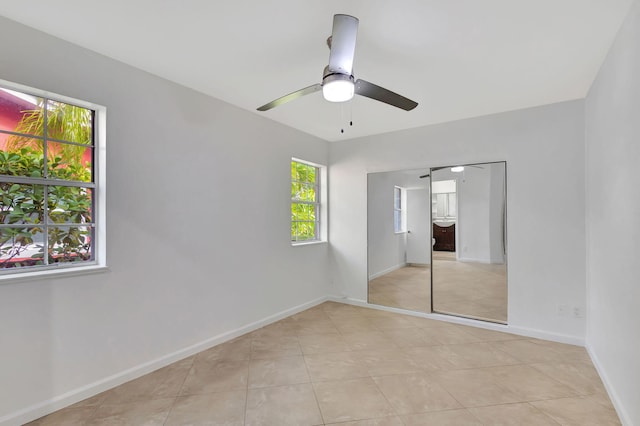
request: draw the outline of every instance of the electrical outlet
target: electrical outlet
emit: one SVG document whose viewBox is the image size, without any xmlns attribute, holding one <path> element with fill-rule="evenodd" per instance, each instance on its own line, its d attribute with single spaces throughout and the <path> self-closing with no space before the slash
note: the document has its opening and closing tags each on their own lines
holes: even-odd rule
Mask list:
<svg viewBox="0 0 640 426">
<path fill-rule="evenodd" d="M 581 308 L 576 306 L 576 307 L 573 308 L 573 314 L 574 318 L 582 318 L 583 316 L 583 312 Z"/>
<path fill-rule="evenodd" d="M 560 316 L 568 316 L 569 310 L 569 309 L 568 305 L 564 304 L 558 304 L 557 307 L 557 315 Z"/>
</svg>

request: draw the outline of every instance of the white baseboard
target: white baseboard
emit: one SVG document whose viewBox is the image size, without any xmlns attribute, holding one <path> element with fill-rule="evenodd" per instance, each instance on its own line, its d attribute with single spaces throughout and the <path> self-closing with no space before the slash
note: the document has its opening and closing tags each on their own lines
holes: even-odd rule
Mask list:
<svg viewBox="0 0 640 426">
<path fill-rule="evenodd" d="M 528 337 L 581 346 L 586 345 L 583 337 L 567 335 L 509 325 L 498 324 L 472 319 L 434 313 L 423 313 L 396 308 L 370 304 L 363 300 L 332 296 L 327 300 L 392 312 L 437 320 L 491 330 L 505 332 Z"/>
<path fill-rule="evenodd" d="M 515 326 L 509 326 L 509 332 L 518 335 L 556 342 L 584 347 L 585 345 L 585 341 L 584 337 L 569 335 L 541 330 Z"/>
<path fill-rule="evenodd" d="M 386 269 L 382 271 L 374 273 L 369 276 L 369 280 L 371 280 L 387 274 L 389 273 L 407 266 L 407 264 L 406 263 L 402 263 Z"/>
<path fill-rule="evenodd" d="M 322 303 L 330 299 L 327 297 L 322 297 L 283 311 L 228 332 L 223 333 L 200 342 L 110 376 L 25 408 L 0 418 L 0 426 L 19 426 L 112 388 L 178 361 L 225 342 Z"/>
<path fill-rule="evenodd" d="M 505 263 L 504 259 L 495 259 L 477 258 L 459 257 L 457 260 L 461 262 L 475 263 L 490 264 L 505 264 Z"/>
<path fill-rule="evenodd" d="M 590 357 L 592 362 L 598 373 L 603 383 L 605 388 L 623 426 L 633 426 L 629 415 L 620 401 L 617 393 L 611 383 L 598 357 L 589 344 L 587 344 L 586 349 Z"/>
</svg>

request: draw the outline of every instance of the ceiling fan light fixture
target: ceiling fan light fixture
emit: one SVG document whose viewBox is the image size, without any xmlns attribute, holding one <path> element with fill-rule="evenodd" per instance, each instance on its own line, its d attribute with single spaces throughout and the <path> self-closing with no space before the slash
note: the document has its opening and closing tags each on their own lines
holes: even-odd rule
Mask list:
<svg viewBox="0 0 640 426">
<path fill-rule="evenodd" d="M 341 74 L 333 74 L 325 77 L 322 86 L 323 95 L 326 100 L 332 102 L 344 102 L 353 98 L 355 91 L 354 81 L 352 76 Z"/>
<path fill-rule="evenodd" d="M 456 166 L 451 168 L 451 172 L 459 173 L 464 171 L 464 167 L 462 166 Z"/>
</svg>

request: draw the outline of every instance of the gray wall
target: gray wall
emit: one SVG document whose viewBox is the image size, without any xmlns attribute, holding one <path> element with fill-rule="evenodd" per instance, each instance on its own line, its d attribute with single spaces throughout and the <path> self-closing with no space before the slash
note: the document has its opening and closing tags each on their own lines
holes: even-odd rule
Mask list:
<svg viewBox="0 0 640 426">
<path fill-rule="evenodd" d="M 395 233 L 394 224 L 394 186 L 406 187 L 406 174 L 401 173 L 377 173 L 369 175 L 367 188 L 368 198 L 368 275 L 371 280 L 406 265 L 406 243 L 407 237 L 406 233 Z"/>
<path fill-rule="evenodd" d="M 640 310 L 638 306 L 640 299 L 640 163 L 640 3 L 636 1 L 589 93 L 586 104 L 587 192 L 587 244 L 588 310 L 587 339 L 588 347 L 606 383 L 624 423 L 630 425 L 640 425 Z"/>
<path fill-rule="evenodd" d="M 0 75 L 3 79 L 107 106 L 107 258 L 110 271 L 103 274 L 0 284 L 0 419 L 27 420 L 19 413 L 43 413 L 56 396 L 67 402 L 117 382 L 119 373 L 149 364 L 157 368 L 168 355 L 282 311 L 326 296 L 328 277 L 328 244 L 299 247 L 290 246 L 290 157 L 327 164 L 328 143 L 0 17 Z"/>
<path fill-rule="evenodd" d="M 429 211 L 412 211 L 409 207 L 409 200 L 412 190 L 429 188 L 429 180 L 420 179 L 419 176 L 429 172 L 424 170 L 415 170 L 410 172 L 402 171 L 369 174 L 367 178 L 367 209 L 368 273 L 369 279 L 376 278 L 406 265 L 407 261 L 408 237 L 407 233 L 395 233 L 394 222 L 394 187 L 398 186 L 406 189 L 405 204 L 408 230 L 411 222 L 411 214 L 413 214 L 413 220 L 422 220 L 428 233 L 429 226 Z M 421 259 L 421 263 L 430 264 L 430 251 L 422 253 L 420 244 L 414 244 L 413 249 L 419 249 L 412 255 Z M 430 240 L 430 235 L 426 235 L 425 239 Z M 414 209 L 417 204 L 413 203 Z"/>
<path fill-rule="evenodd" d="M 508 188 L 508 271 L 509 325 L 520 332 L 577 343 L 584 343 L 585 319 L 558 315 L 557 305 L 562 304 L 578 307 L 584 314 L 585 298 L 584 105 L 582 100 L 493 115 L 330 144 L 330 236 L 334 293 L 339 296 L 366 301 L 367 287 L 367 173 L 403 169 L 421 169 L 438 166 L 507 160 Z"/>
</svg>

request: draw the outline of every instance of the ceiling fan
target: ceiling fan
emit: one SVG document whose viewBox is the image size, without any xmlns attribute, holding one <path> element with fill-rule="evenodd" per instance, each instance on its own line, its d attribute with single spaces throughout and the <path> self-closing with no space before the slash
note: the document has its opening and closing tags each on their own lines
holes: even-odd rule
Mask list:
<svg viewBox="0 0 640 426">
<path fill-rule="evenodd" d="M 329 64 L 325 67 L 321 83 L 312 85 L 281 97 L 258 108 L 257 111 L 266 111 L 309 94 L 322 90 L 325 99 L 332 102 L 342 102 L 350 100 L 356 94 L 376 100 L 407 111 L 414 109 L 418 103 L 389 90 L 361 79 L 356 80 L 352 74 L 357 32 L 359 20 L 353 16 L 341 14 L 334 14 L 332 35 L 328 38 L 327 43 L 330 49 Z"/>
</svg>

